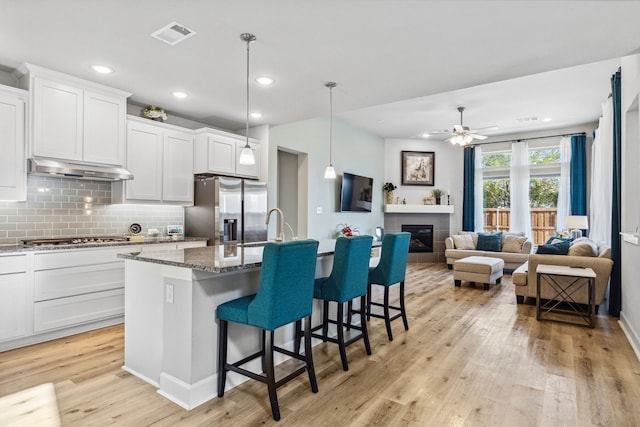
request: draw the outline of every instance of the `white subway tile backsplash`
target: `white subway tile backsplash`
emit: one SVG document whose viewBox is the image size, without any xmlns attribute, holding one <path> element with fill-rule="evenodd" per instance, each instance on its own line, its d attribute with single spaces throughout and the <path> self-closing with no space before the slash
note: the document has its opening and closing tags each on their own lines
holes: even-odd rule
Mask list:
<svg viewBox="0 0 640 427">
<path fill-rule="evenodd" d="M 144 234 L 149 227 L 165 231 L 167 225 L 184 224 L 183 208 L 178 206 L 132 205 L 111 205 L 111 184 L 107 182 L 48 177 L 29 175 L 27 182 L 27 202 L 0 202 L 0 244 L 16 244 L 25 239 L 34 239 L 46 237 L 104 235 L 122 235 L 127 233 L 129 225 L 134 222 L 142 224 Z"/>
</svg>

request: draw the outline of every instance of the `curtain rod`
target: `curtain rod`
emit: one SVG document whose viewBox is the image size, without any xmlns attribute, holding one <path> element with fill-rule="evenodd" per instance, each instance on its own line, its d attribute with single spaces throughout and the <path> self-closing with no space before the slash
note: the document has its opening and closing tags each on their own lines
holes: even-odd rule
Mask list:
<svg viewBox="0 0 640 427">
<path fill-rule="evenodd" d="M 483 143 L 471 144 L 470 146 L 482 145 L 486 145 L 499 143 L 512 142 L 518 142 L 532 140 L 551 138 L 558 137 L 562 137 L 582 135 L 586 136 L 586 132 L 580 132 L 576 133 L 560 134 L 554 135 L 535 137 L 525 138 L 505 140 L 499 141 L 495 141 Z"/>
</svg>

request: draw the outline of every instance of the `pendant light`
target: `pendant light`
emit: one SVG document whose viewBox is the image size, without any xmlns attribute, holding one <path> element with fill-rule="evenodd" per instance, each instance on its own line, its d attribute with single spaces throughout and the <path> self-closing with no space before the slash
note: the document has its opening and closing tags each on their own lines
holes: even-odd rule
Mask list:
<svg viewBox="0 0 640 427">
<path fill-rule="evenodd" d="M 329 88 L 330 96 L 330 162 L 329 166 L 325 169 L 324 178 L 327 179 L 336 179 L 336 173 L 334 168 L 332 164 L 332 109 L 332 89 L 338 85 L 334 82 L 328 82 L 324 85 Z"/>
<path fill-rule="evenodd" d="M 256 36 L 249 33 L 243 33 L 240 37 L 242 41 L 246 42 L 247 50 L 247 58 L 246 65 L 247 63 L 246 76 L 246 130 L 245 134 L 246 138 L 246 143 L 240 154 L 239 163 L 242 165 L 255 165 L 255 159 L 254 154 L 249 144 L 249 61 L 250 43 L 257 41 L 256 40 Z"/>
</svg>

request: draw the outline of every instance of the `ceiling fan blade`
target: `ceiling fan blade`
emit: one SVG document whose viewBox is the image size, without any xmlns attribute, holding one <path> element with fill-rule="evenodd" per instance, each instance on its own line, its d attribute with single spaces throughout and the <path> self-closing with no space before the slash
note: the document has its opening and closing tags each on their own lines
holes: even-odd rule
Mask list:
<svg viewBox="0 0 640 427">
<path fill-rule="evenodd" d="M 468 135 L 475 139 L 482 140 L 489 138 L 487 136 L 475 134 L 469 133 Z"/>
<path fill-rule="evenodd" d="M 488 127 L 478 128 L 470 130 L 469 132 L 474 133 L 478 132 L 482 132 L 498 130 L 500 128 L 497 126 L 490 126 Z"/>
<path fill-rule="evenodd" d="M 452 132 L 449 130 L 435 130 L 427 132 L 432 135 L 446 134 L 450 134 Z"/>
</svg>

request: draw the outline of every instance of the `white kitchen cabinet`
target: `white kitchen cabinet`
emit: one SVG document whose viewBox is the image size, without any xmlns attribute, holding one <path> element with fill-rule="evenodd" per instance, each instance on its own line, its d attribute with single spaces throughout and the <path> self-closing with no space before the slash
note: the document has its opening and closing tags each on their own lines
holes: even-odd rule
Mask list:
<svg viewBox="0 0 640 427">
<path fill-rule="evenodd" d="M 186 202 L 186 204 L 193 204 L 194 188 L 193 163 L 193 136 L 178 132 L 172 131 L 165 131 L 163 141 L 162 195 L 162 201 L 169 201 Z"/>
<path fill-rule="evenodd" d="M 133 174 L 134 178 L 123 183 L 119 182 L 113 183 L 114 188 L 124 185 L 126 199 L 137 200 L 160 201 L 162 196 L 162 169 L 163 165 L 162 150 L 163 130 L 150 124 L 127 121 L 127 154 L 126 167 Z"/>
<path fill-rule="evenodd" d="M 213 129 L 205 128 L 196 131 L 195 147 L 194 168 L 194 173 L 208 173 L 251 178 L 260 178 L 260 146 L 258 141 L 251 139 L 249 141 L 250 146 L 253 150 L 256 163 L 250 166 L 239 164 L 240 154 L 246 143 L 245 137 Z"/>
<path fill-rule="evenodd" d="M 83 161 L 103 164 L 124 165 L 125 157 L 125 147 L 126 97 L 109 95 L 85 90 L 84 95 Z"/>
<path fill-rule="evenodd" d="M 29 156 L 38 156 L 82 162 L 123 166 L 125 151 L 125 141 L 126 100 L 130 93 L 29 64 L 25 64 L 17 69 L 21 88 L 30 90 L 30 110 L 31 114 L 30 131 Z"/>
<path fill-rule="evenodd" d="M 0 341 L 3 341 L 16 338 L 23 336 L 27 333 L 27 289 L 26 274 L 27 268 L 25 255 L 17 255 L 15 256 L 0 256 Z"/>
<path fill-rule="evenodd" d="M 0 150 L 2 154 L 0 158 L 0 200 L 7 201 L 26 201 L 26 170 L 25 147 L 25 103 L 28 95 L 26 91 L 0 85 Z"/>
<path fill-rule="evenodd" d="M 124 182 L 116 182 L 112 184 L 112 203 L 136 203 L 145 202 L 187 205 L 193 204 L 193 136 L 187 131 L 175 126 L 152 122 L 147 119 L 141 119 L 130 117 L 127 123 L 127 154 L 126 167 L 134 175 L 134 179 Z"/>
</svg>

